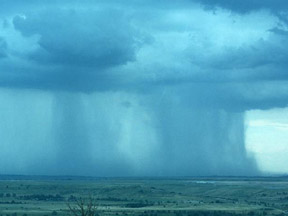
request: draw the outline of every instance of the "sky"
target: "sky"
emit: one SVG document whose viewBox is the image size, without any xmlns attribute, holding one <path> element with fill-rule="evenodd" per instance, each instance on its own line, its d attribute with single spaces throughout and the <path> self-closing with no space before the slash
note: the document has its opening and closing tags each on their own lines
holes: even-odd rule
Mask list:
<svg viewBox="0 0 288 216">
<path fill-rule="evenodd" d="M 287 164 L 288 144 L 287 142 L 288 138 L 288 132 L 287 134 L 288 126 L 288 114 L 287 116 L 288 108 L 283 109 L 275 108 L 268 111 L 259 110 L 255 110 L 247 112 L 246 121 L 247 128 L 246 137 L 246 144 L 248 152 L 254 154 L 257 160 L 260 169 L 268 173 L 273 174 L 287 174 L 288 172 L 287 168 L 285 164 Z"/>
<path fill-rule="evenodd" d="M 44 0 L 0 0 L 0 155 L 0 173 L 9 174 L 120 176 L 186 176 L 209 175 L 259 175 L 267 173 L 288 173 L 283 164 L 287 163 L 288 91 L 288 49 L 285 45 L 288 41 L 288 4 L 286 0 L 233 0 L 161 0 L 157 1 L 147 0 L 72 0 L 68 1 Z"/>
</svg>

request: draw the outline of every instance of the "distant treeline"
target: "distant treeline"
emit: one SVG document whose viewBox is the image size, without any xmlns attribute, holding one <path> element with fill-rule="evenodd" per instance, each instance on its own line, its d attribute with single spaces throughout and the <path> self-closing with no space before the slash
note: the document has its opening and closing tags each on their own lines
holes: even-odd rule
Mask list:
<svg viewBox="0 0 288 216">
<path fill-rule="evenodd" d="M 64 201 L 65 199 L 64 197 L 58 194 L 54 195 L 50 195 L 38 194 L 35 194 L 31 195 L 24 195 L 18 196 L 18 199 L 25 200 L 29 200 L 46 201 Z"/>
</svg>

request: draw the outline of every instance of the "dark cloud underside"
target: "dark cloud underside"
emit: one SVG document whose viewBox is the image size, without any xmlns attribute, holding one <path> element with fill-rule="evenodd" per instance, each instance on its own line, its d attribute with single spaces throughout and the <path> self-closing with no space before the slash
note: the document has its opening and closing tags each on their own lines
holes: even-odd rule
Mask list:
<svg viewBox="0 0 288 216">
<path fill-rule="evenodd" d="M 220 7 L 232 10 L 237 12 L 244 13 L 262 9 L 268 9 L 272 11 L 284 11 L 288 9 L 288 2 L 284 0 L 272 1 L 274 0 L 240 0 L 242 1 L 234 0 L 195 0 L 202 3 L 206 6 L 213 7 Z"/>
<path fill-rule="evenodd" d="M 71 10 L 57 10 L 55 11 L 49 10 L 42 13 L 25 17 L 16 16 L 13 21 L 15 28 L 21 32 L 25 36 L 40 35 L 39 48 L 29 55 L 28 58 L 39 63 L 48 64 L 64 65 L 101 68 L 110 67 L 123 64 L 135 60 L 135 53 L 138 44 L 135 40 L 136 31 L 131 27 L 121 12 L 116 10 L 106 11 L 100 10 L 82 11 L 82 12 Z"/>
</svg>

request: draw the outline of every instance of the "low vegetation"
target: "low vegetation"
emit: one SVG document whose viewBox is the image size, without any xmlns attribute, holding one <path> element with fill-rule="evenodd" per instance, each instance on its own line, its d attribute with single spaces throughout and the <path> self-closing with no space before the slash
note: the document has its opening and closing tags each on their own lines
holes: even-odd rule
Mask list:
<svg viewBox="0 0 288 216">
<path fill-rule="evenodd" d="M 4 180 L 0 181 L 0 216 L 95 216 L 122 215 L 151 216 L 242 216 L 260 216 L 273 215 L 281 216 L 288 215 L 288 179 L 284 178 L 210 178 L 202 179 L 194 178 L 186 179 L 94 179 L 78 179 L 22 180 L 15 181 L 11 180 Z"/>
</svg>

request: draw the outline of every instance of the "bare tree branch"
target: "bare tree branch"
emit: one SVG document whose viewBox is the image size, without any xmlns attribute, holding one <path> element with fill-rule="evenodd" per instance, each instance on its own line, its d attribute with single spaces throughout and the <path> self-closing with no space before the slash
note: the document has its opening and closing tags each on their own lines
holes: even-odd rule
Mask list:
<svg viewBox="0 0 288 216">
<path fill-rule="evenodd" d="M 97 211 L 97 207 L 92 197 L 90 197 L 86 200 L 82 198 L 78 199 L 77 198 L 75 205 L 73 206 L 70 205 L 70 203 L 67 203 L 67 207 L 69 208 L 69 211 L 72 216 L 95 216 Z"/>
</svg>

